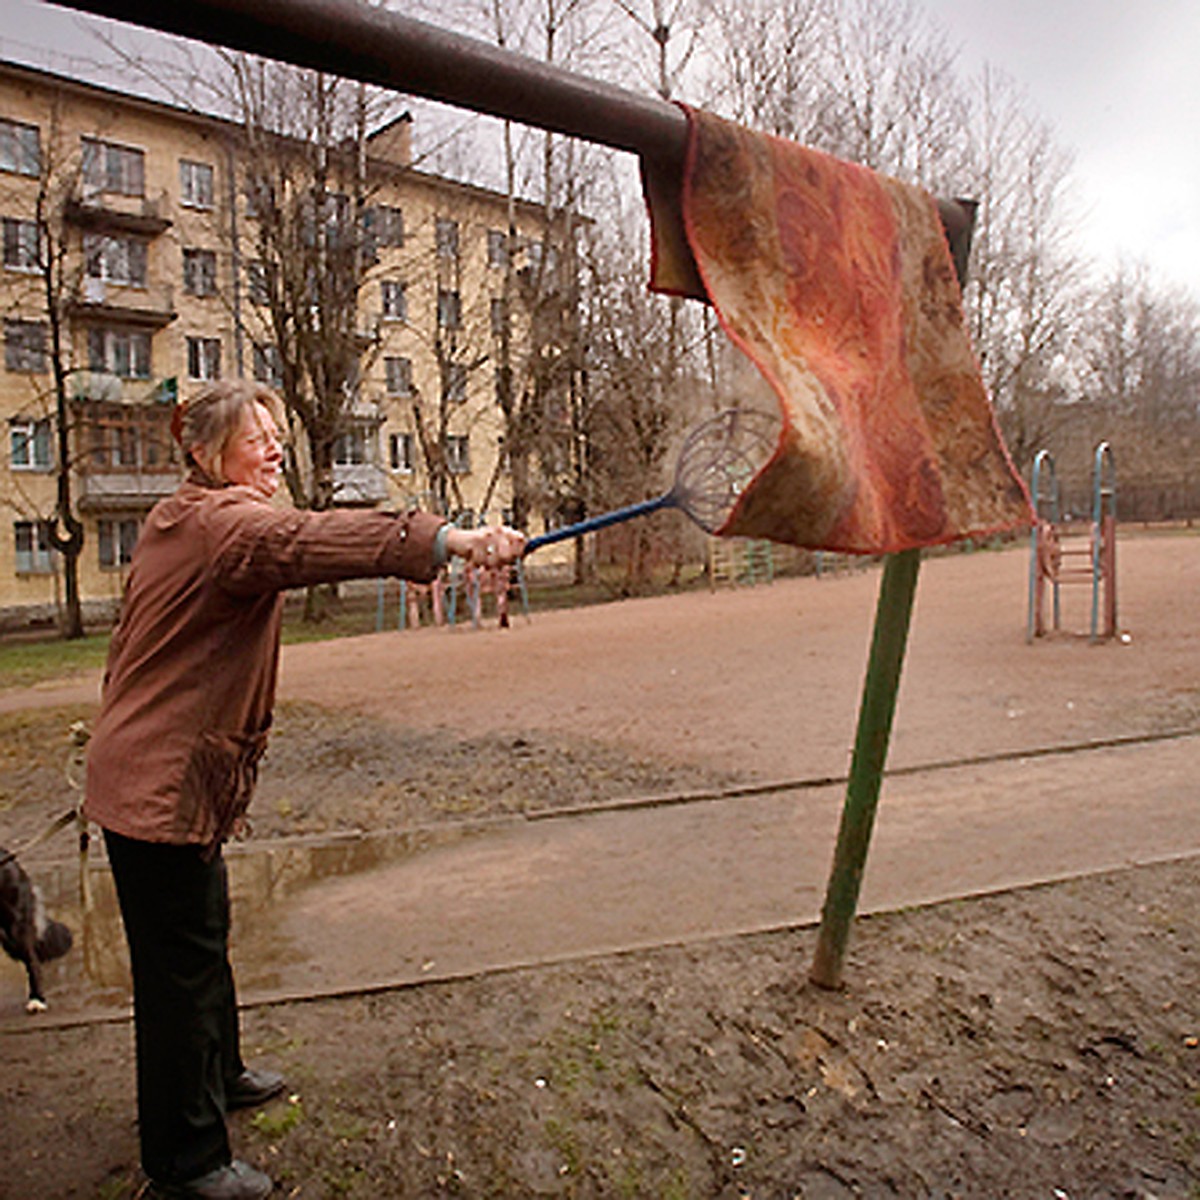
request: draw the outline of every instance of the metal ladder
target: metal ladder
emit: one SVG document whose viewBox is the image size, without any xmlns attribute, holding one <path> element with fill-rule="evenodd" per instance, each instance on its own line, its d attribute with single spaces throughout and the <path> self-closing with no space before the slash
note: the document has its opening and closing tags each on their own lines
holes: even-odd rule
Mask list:
<svg viewBox="0 0 1200 1200">
<path fill-rule="evenodd" d="M 1031 537 L 1030 550 L 1026 639 L 1027 643 L 1047 633 L 1044 612 L 1047 586 L 1052 596 L 1052 629 L 1057 632 L 1061 626 L 1060 586 L 1064 583 L 1090 583 L 1092 587 L 1090 641 L 1095 642 L 1115 636 L 1117 621 L 1116 578 L 1116 471 L 1111 447 L 1107 441 L 1099 443 L 1094 454 L 1092 519 L 1088 546 L 1084 547 L 1068 545 L 1061 526 L 1061 496 L 1054 460 L 1047 450 L 1040 451 L 1034 459 L 1030 491 L 1037 518 Z"/>
</svg>

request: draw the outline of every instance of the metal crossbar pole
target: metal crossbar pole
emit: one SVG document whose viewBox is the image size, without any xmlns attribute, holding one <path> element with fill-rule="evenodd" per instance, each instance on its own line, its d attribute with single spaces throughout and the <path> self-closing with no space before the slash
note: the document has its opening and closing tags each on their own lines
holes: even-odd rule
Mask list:
<svg viewBox="0 0 1200 1200">
<path fill-rule="evenodd" d="M 63 6 L 247 52 L 565 134 L 657 158 L 681 155 L 686 136 L 686 118 L 678 108 L 660 99 L 615 87 L 358 0 L 193 0 L 172 4 L 147 3 L 143 0 L 61 0 Z"/>
<path fill-rule="evenodd" d="M 144 0 L 59 0 L 66 7 L 319 70 L 639 154 L 653 163 L 681 163 L 686 149 L 687 121 L 680 108 L 666 101 L 597 80 L 356 0 L 189 0 L 185 3 L 149 3 Z M 939 213 L 957 263 L 962 236 L 968 234 L 974 215 L 970 202 L 938 199 Z"/>
</svg>

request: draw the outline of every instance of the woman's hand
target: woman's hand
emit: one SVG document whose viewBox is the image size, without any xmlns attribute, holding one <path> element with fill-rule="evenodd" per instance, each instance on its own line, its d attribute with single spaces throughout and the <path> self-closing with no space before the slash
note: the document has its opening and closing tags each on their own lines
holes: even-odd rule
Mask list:
<svg viewBox="0 0 1200 1200">
<path fill-rule="evenodd" d="M 508 566 L 522 557 L 526 540 L 525 535 L 506 526 L 489 526 L 475 529 L 448 528 L 446 539 L 446 548 L 449 553 L 464 558 L 471 566 L 482 567 Z"/>
</svg>

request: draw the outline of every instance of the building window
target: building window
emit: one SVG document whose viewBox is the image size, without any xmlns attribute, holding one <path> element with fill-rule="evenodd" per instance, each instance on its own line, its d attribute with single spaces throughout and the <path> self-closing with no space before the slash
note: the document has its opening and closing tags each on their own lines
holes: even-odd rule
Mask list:
<svg viewBox="0 0 1200 1200">
<path fill-rule="evenodd" d="M 366 426 L 358 425 L 350 428 L 335 439 L 333 450 L 333 462 L 335 466 L 359 466 L 369 462 L 369 431 Z"/>
<path fill-rule="evenodd" d="M 386 357 L 385 362 L 385 383 L 387 394 L 394 397 L 406 397 L 412 395 L 412 361 L 406 357 Z"/>
<path fill-rule="evenodd" d="M 467 398 L 467 368 L 464 363 L 452 362 L 444 365 L 444 377 L 443 398 L 446 402 L 455 403 L 464 403 Z"/>
<path fill-rule="evenodd" d="M 495 370 L 493 380 L 496 403 L 504 410 L 508 412 L 512 398 L 512 371 L 511 367 L 498 366 Z"/>
<path fill-rule="evenodd" d="M 221 343 L 219 338 L 201 337 L 187 337 L 188 376 L 193 380 L 215 380 L 220 378 Z"/>
<path fill-rule="evenodd" d="M 508 304 L 504 298 L 493 298 L 490 303 L 490 314 L 491 330 L 493 334 L 499 336 L 505 333 L 508 327 Z"/>
<path fill-rule="evenodd" d="M 360 231 L 354 203 L 349 195 L 342 193 L 331 193 L 325 196 L 323 204 L 325 236 L 327 245 L 331 248 L 339 248 L 352 249 Z"/>
<path fill-rule="evenodd" d="M 456 259 L 459 254 L 459 223 L 451 218 L 436 218 L 435 229 L 436 250 L 439 258 Z"/>
<path fill-rule="evenodd" d="M 488 230 L 487 237 L 487 260 L 489 267 L 503 268 L 507 266 L 509 261 L 508 236 L 504 230 Z"/>
<path fill-rule="evenodd" d="M 151 339 L 149 333 L 101 328 L 91 328 L 88 333 L 89 369 L 132 379 L 149 379 L 151 374 Z"/>
<path fill-rule="evenodd" d="M 214 208 L 214 171 L 212 165 L 180 159 L 180 180 L 181 204 L 187 207 L 210 209 Z"/>
<path fill-rule="evenodd" d="M 444 446 L 447 469 L 453 474 L 470 474 L 469 435 L 447 435 Z"/>
<path fill-rule="evenodd" d="M 247 291 L 250 302 L 256 305 L 264 306 L 269 303 L 270 298 L 268 265 L 260 260 L 251 260 L 247 265 Z"/>
<path fill-rule="evenodd" d="M 558 262 L 558 255 L 555 247 L 547 242 L 535 240 L 530 240 L 526 247 L 529 266 L 535 274 L 554 272 L 557 268 Z"/>
<path fill-rule="evenodd" d="M 459 329 L 461 325 L 461 297 L 458 291 L 439 289 L 437 302 L 438 326 L 445 329 Z"/>
<path fill-rule="evenodd" d="M 83 242 L 87 277 L 124 285 L 145 286 L 147 279 L 148 245 L 145 241 L 134 237 L 85 234 Z"/>
<path fill-rule="evenodd" d="M 99 566 L 103 569 L 110 569 L 128 565 L 131 561 L 139 533 L 139 521 L 135 518 L 115 518 L 113 519 L 101 519 L 97 522 Z"/>
<path fill-rule="evenodd" d="M 53 572 L 55 564 L 55 553 L 52 547 L 50 522 L 44 520 L 34 521 L 14 521 L 15 559 L 15 569 L 18 574 L 41 574 Z"/>
<path fill-rule="evenodd" d="M 0 120 L 0 169 L 34 177 L 40 176 L 40 137 L 38 127 L 14 121 Z"/>
<path fill-rule="evenodd" d="M 144 196 L 144 153 L 139 150 L 90 138 L 83 138 L 83 178 L 85 189 L 92 193 L 108 192 L 123 195 Z"/>
<path fill-rule="evenodd" d="M 139 440 L 136 425 L 126 422 L 111 421 L 97 424 L 92 431 L 91 458 L 93 467 L 116 471 L 136 469 L 139 465 Z"/>
<path fill-rule="evenodd" d="M 392 471 L 404 474 L 412 474 L 415 468 L 414 459 L 414 436 L 410 433 L 396 433 L 389 436 L 389 463 Z"/>
<path fill-rule="evenodd" d="M 4 266 L 10 269 L 25 271 L 35 271 L 39 269 L 41 241 L 38 222 L 31 220 L 3 218 L 3 244 Z"/>
<path fill-rule="evenodd" d="M 282 385 L 282 371 L 280 355 L 276 346 L 272 345 L 254 345 L 253 350 L 253 376 L 255 380 L 277 388 Z"/>
<path fill-rule="evenodd" d="M 46 333 L 46 323 L 15 320 L 5 320 L 5 364 L 8 371 L 41 373 L 47 370 Z"/>
<path fill-rule="evenodd" d="M 273 203 L 273 189 L 268 179 L 252 177 L 248 175 L 245 182 L 244 198 L 245 202 L 245 213 L 248 218 L 257 219 L 272 211 Z"/>
<path fill-rule="evenodd" d="M 405 231 L 402 208 L 389 206 L 378 206 L 367 211 L 366 218 L 367 230 L 375 245 L 399 247 L 404 245 Z"/>
<path fill-rule="evenodd" d="M 125 473 L 138 470 L 168 473 L 176 460 L 175 445 L 169 434 L 170 410 L 160 404 L 139 406 L 94 402 L 83 405 L 79 413 L 81 447 L 86 455 L 87 471 L 98 473 Z"/>
<path fill-rule="evenodd" d="M 406 284 L 397 281 L 385 280 L 381 282 L 382 315 L 385 319 L 401 321 L 407 321 L 407 301 Z"/>
<path fill-rule="evenodd" d="M 199 297 L 213 296 L 216 292 L 216 275 L 217 269 L 216 254 L 213 250 L 186 248 L 183 251 L 183 278 L 184 290 L 187 294 Z"/>
<path fill-rule="evenodd" d="M 10 420 L 10 464 L 13 469 L 43 471 L 53 467 L 52 445 L 52 427 L 49 419 L 35 420 Z"/>
<path fill-rule="evenodd" d="M 160 409 L 151 417 L 147 417 L 145 408 L 142 410 L 141 419 L 138 423 L 138 438 L 141 468 L 167 472 L 178 462 L 178 447 L 170 432 L 170 417 Z"/>
</svg>

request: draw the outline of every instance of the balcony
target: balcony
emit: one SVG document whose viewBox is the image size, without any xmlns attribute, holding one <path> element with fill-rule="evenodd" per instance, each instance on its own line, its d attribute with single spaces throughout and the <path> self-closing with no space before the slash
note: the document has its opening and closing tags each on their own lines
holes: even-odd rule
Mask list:
<svg viewBox="0 0 1200 1200">
<path fill-rule="evenodd" d="M 149 237 L 159 236 L 174 223 L 169 215 L 169 201 L 165 192 L 156 198 L 124 196 L 113 193 L 88 191 L 82 196 L 69 200 L 64 211 L 64 218 L 84 230 L 99 232 L 124 232 Z"/>
<path fill-rule="evenodd" d="M 88 278 L 83 280 L 71 306 L 72 315 L 78 319 L 101 323 L 110 323 L 156 329 L 163 328 L 178 317 L 173 304 L 173 289 L 167 284 L 136 286 L 117 284 L 99 279 Z"/>
<path fill-rule="evenodd" d="M 183 470 L 170 431 L 171 406 L 152 399 L 133 399 L 118 378 L 99 372 L 81 372 L 75 377 L 76 397 L 71 414 L 74 433 L 73 460 L 78 468 L 78 496 L 81 510 L 91 512 L 122 511 L 144 511 L 177 488 Z M 144 393 L 146 381 L 140 381 L 138 386 Z M 158 387 L 150 395 L 158 395 Z"/>
<path fill-rule="evenodd" d="M 377 464 L 364 464 L 342 465 L 335 464 L 333 468 L 333 500 L 337 506 L 371 506 L 388 499 L 387 477 Z"/>
<path fill-rule="evenodd" d="M 180 483 L 180 472 L 174 468 L 166 470 L 141 470 L 131 468 L 123 472 L 119 470 L 89 471 L 80 475 L 78 481 L 79 507 L 81 511 L 93 513 L 111 511 L 144 511 L 160 499 L 173 493 Z"/>
<path fill-rule="evenodd" d="M 107 372 L 88 370 L 76 370 L 71 377 L 72 396 L 76 403 L 91 402 L 110 404 L 120 404 L 125 400 L 123 380 L 118 376 Z"/>
</svg>

